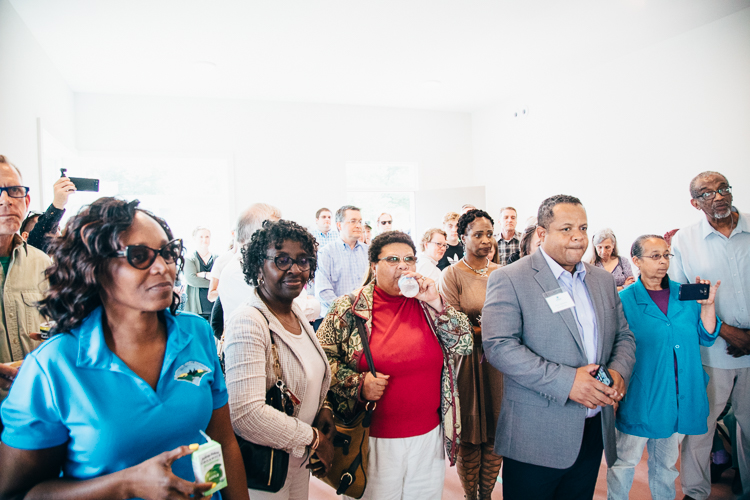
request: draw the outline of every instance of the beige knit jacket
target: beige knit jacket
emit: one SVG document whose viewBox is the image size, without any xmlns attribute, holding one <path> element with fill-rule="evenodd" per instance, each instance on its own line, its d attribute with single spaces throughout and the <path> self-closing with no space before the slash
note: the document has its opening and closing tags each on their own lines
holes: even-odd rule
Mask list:
<svg viewBox="0 0 750 500">
<path fill-rule="evenodd" d="M 319 410 L 325 399 L 330 384 L 331 374 L 327 359 L 312 328 L 297 304 L 293 304 L 293 311 L 303 326 L 303 334 L 311 338 L 326 366 L 326 371 L 320 394 L 307 394 L 307 378 L 298 352 L 292 347 L 291 336 L 253 290 L 252 296 L 228 320 L 224 334 L 225 374 L 232 424 L 236 433 L 245 439 L 254 443 L 287 451 L 296 457 L 303 457 L 306 447 L 313 439 L 312 427 L 296 418 L 302 405 L 295 405 L 294 416 L 289 416 L 265 404 L 265 396 L 268 389 L 276 383 L 276 377 L 274 373 L 269 326 L 274 335 L 284 383 L 302 402 L 308 397 L 317 398 Z"/>
</svg>

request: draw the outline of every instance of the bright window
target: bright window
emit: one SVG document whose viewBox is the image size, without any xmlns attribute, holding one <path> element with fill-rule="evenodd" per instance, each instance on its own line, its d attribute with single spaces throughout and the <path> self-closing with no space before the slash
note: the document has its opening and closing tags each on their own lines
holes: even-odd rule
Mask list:
<svg viewBox="0 0 750 500">
<path fill-rule="evenodd" d="M 417 187 L 417 165 L 412 163 L 378 162 L 351 162 L 346 164 L 347 186 L 347 203 L 361 208 L 364 221 L 369 222 L 373 229 L 373 236 L 379 233 L 376 222 L 379 215 L 384 212 L 391 214 L 394 222 L 393 229 L 398 229 L 413 235 L 415 223 L 414 193 Z"/>
<path fill-rule="evenodd" d="M 230 243 L 232 226 L 235 221 L 230 159 L 222 158 L 144 158 L 69 156 L 60 161 L 47 161 L 43 165 L 44 210 L 52 200 L 52 185 L 60 175 L 59 167 L 66 167 L 68 176 L 99 179 L 99 192 L 76 192 L 70 196 L 61 225 L 63 226 L 69 217 L 74 215 L 84 206 L 103 196 L 111 196 L 128 200 L 139 199 L 140 207 L 152 212 L 166 220 L 175 236 L 183 239 L 188 250 L 193 250 L 192 231 L 197 225 L 208 227 L 212 233 L 211 251 L 216 254 L 224 253 Z"/>
</svg>

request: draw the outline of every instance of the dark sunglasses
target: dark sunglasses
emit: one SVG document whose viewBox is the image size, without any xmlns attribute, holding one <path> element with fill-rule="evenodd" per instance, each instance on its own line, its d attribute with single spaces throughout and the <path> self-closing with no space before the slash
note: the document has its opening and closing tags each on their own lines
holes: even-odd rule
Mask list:
<svg viewBox="0 0 750 500">
<path fill-rule="evenodd" d="M 167 264 L 175 263 L 182 254 L 182 239 L 174 239 L 159 249 L 154 249 L 144 245 L 127 245 L 124 250 L 117 251 L 115 257 L 125 257 L 130 265 L 137 269 L 143 270 L 147 269 L 153 264 L 156 259 L 157 255 L 161 255 L 164 260 Z"/>
<path fill-rule="evenodd" d="M 297 264 L 300 271 L 307 271 L 316 263 L 316 258 L 304 256 L 297 259 L 293 259 L 287 255 L 282 254 L 274 257 L 265 257 L 266 260 L 272 260 L 279 271 L 286 271 L 290 270 L 293 264 Z"/>
</svg>

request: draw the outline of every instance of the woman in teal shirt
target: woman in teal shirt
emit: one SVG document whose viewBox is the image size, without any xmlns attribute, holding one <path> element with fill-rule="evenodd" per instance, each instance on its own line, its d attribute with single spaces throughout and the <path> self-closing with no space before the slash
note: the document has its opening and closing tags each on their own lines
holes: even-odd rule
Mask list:
<svg viewBox="0 0 750 500">
<path fill-rule="evenodd" d="M 678 472 L 675 466 L 679 452 L 679 442 L 683 434 L 702 434 L 706 432 L 709 410 L 706 389 L 708 378 L 703 369 L 700 354 L 700 345 L 711 346 L 719 333 L 720 323 L 715 314 L 714 298 L 721 281 L 710 287 L 709 299 L 697 301 L 678 301 L 679 284 L 669 280 L 667 276 L 670 255 L 668 245 L 661 236 L 643 235 L 634 242 L 631 249 L 634 264 L 640 269 L 641 275 L 636 283 L 620 292 L 624 312 L 629 325 L 636 338 L 636 360 L 627 394 L 620 404 L 616 416 L 617 442 L 617 461 L 607 470 L 608 500 L 627 499 L 634 475 L 634 469 L 641 459 L 644 447 L 648 446 L 649 484 L 653 499 L 675 499 L 675 482 Z"/>
<path fill-rule="evenodd" d="M 228 396 L 208 323 L 193 314 L 175 315 L 178 300 L 173 291 L 175 277 L 183 259 L 181 240 L 175 239 L 165 221 L 138 207 L 138 201 L 127 202 L 113 198 L 100 198 L 67 222 L 65 235 L 49 244 L 55 262 L 46 272 L 51 287 L 39 306 L 41 314 L 57 322 L 51 339 L 27 356 L 0 411 L 5 425 L 0 446 L 0 498 L 99 500 L 133 498 L 153 500 L 198 498 L 216 485 L 194 475 L 189 456 L 201 441 L 200 430 L 222 445 L 228 486 L 213 495 L 214 500 L 248 499 L 244 467 L 229 416 Z"/>
</svg>

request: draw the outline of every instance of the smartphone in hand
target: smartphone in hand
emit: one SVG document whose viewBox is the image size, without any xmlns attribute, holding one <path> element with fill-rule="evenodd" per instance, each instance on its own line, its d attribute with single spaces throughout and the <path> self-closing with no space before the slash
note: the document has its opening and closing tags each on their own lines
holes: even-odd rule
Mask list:
<svg viewBox="0 0 750 500">
<path fill-rule="evenodd" d="M 678 298 L 680 301 L 703 300 L 708 299 L 710 287 L 708 284 L 696 283 L 694 284 L 680 284 L 678 292 Z"/>
<path fill-rule="evenodd" d="M 595 376 L 596 379 L 602 383 L 610 387 L 613 385 L 614 381 L 607 369 L 607 368 L 602 365 L 600 365 Z"/>
</svg>

